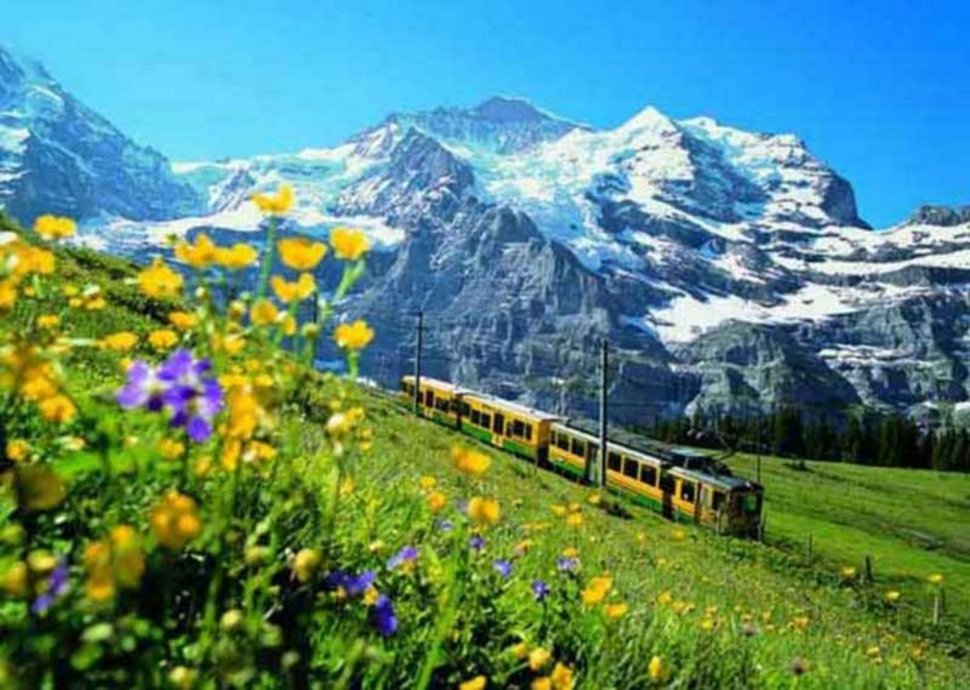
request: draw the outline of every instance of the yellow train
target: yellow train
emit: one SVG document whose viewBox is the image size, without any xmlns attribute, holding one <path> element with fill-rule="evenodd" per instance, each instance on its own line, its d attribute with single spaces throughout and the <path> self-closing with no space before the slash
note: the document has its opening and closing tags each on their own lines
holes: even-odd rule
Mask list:
<svg viewBox="0 0 970 690">
<path fill-rule="evenodd" d="M 609 439 L 607 446 L 606 487 L 675 521 L 701 524 L 724 534 L 753 535 L 759 528 L 763 499 L 763 487 L 735 475 L 703 456 L 665 447 L 648 450 Z M 533 461 L 540 467 L 554 469 L 581 480 L 585 478 L 587 462 L 598 462 L 600 438 L 562 417 L 430 378 L 421 377 L 419 394 L 419 414 L 497 447 Z M 415 377 L 406 375 L 401 382 L 402 395 L 409 403 L 414 399 Z"/>
</svg>

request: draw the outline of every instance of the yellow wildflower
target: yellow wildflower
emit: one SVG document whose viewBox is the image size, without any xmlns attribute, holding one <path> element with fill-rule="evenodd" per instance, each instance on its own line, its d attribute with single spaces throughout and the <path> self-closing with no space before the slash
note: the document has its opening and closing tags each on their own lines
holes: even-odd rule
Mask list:
<svg viewBox="0 0 970 690">
<path fill-rule="evenodd" d="M 336 257 L 343 260 L 355 261 L 370 249 L 370 243 L 366 236 L 359 230 L 338 227 L 331 231 L 329 239 L 334 251 Z"/>
<path fill-rule="evenodd" d="M 327 249 L 325 244 L 300 237 L 291 237 L 278 240 L 277 247 L 282 263 L 290 268 L 301 272 L 313 270 L 325 256 Z"/>
<path fill-rule="evenodd" d="M 267 299 L 262 299 L 255 302 L 250 311 L 250 319 L 252 324 L 258 327 L 271 325 L 276 323 L 279 317 L 279 311 L 273 302 Z"/>
<path fill-rule="evenodd" d="M 103 349 L 121 352 L 127 352 L 134 348 L 138 342 L 138 337 L 133 333 L 127 331 L 123 331 L 108 335 L 101 339 L 100 344 Z"/>
<path fill-rule="evenodd" d="M 320 552 L 314 549 L 304 548 L 299 551 L 295 556 L 293 562 L 293 572 L 297 579 L 302 583 L 308 582 L 312 577 L 320 565 L 322 560 Z"/>
<path fill-rule="evenodd" d="M 94 601 L 103 602 L 114 598 L 118 588 L 133 589 L 137 588 L 145 571 L 145 558 L 137 534 L 133 528 L 127 525 L 120 525 L 112 529 L 108 538 L 88 544 L 85 550 L 83 559 L 87 576 L 85 586 L 86 595 Z"/>
<path fill-rule="evenodd" d="M 13 309 L 18 297 L 16 286 L 13 281 L 10 280 L 0 281 L 0 313 L 8 312 Z"/>
<path fill-rule="evenodd" d="M 655 654 L 651 659 L 648 665 L 648 674 L 651 680 L 655 682 L 665 682 L 669 676 L 669 671 L 666 667 L 661 656 Z"/>
<path fill-rule="evenodd" d="M 177 311 L 169 313 L 168 318 L 169 323 L 177 329 L 183 331 L 188 330 L 195 326 L 198 320 L 196 315 L 188 312 L 180 311 Z"/>
<path fill-rule="evenodd" d="M 527 642 L 522 641 L 510 648 L 511 654 L 517 659 L 523 659 L 527 657 L 529 653 Z"/>
<path fill-rule="evenodd" d="M 473 476 L 481 476 L 486 472 L 491 462 L 490 458 L 486 455 L 477 451 L 460 446 L 454 446 L 452 449 L 452 457 L 454 468 L 463 473 Z"/>
<path fill-rule="evenodd" d="M 886 593 L 886 599 L 890 604 L 894 604 L 898 602 L 901 597 L 901 593 L 895 590 L 891 590 Z"/>
<path fill-rule="evenodd" d="M 350 324 L 342 323 L 337 326 L 334 333 L 334 339 L 339 348 L 352 351 L 356 351 L 364 348 L 374 339 L 374 331 L 364 320 L 358 320 Z"/>
<path fill-rule="evenodd" d="M 669 590 L 665 590 L 658 595 L 656 600 L 658 605 L 664 606 L 670 604 L 673 600 L 673 595 Z"/>
<path fill-rule="evenodd" d="M 578 527 L 582 526 L 584 522 L 584 518 L 582 514 L 578 512 L 569 514 L 566 520 L 566 524 L 571 527 Z"/>
<path fill-rule="evenodd" d="M 28 442 L 23 439 L 16 438 L 8 441 L 6 445 L 5 452 L 6 458 L 14 462 L 18 462 L 24 460 L 28 455 L 30 448 Z"/>
<path fill-rule="evenodd" d="M 530 690 L 552 690 L 552 679 L 548 676 L 541 676 L 533 679 L 530 685 Z"/>
<path fill-rule="evenodd" d="M 49 422 L 58 423 L 66 423 L 71 421 L 76 415 L 76 408 L 73 402 L 66 395 L 56 395 L 40 401 L 38 404 L 38 409 L 42 417 Z"/>
<path fill-rule="evenodd" d="M 166 494 L 162 501 L 153 508 L 150 517 L 150 523 L 156 538 L 161 545 L 168 549 L 175 551 L 181 550 L 186 544 L 201 533 L 202 525 L 196 502 L 190 497 L 173 490 Z"/>
<path fill-rule="evenodd" d="M 27 565 L 22 561 L 18 561 L 11 565 L 6 571 L 0 579 L 0 588 L 12 596 L 19 597 L 26 597 L 29 592 L 29 574 Z"/>
<path fill-rule="evenodd" d="M 939 573 L 935 573 L 930 575 L 927 580 L 930 584 L 937 585 L 941 584 L 944 580 L 944 576 Z"/>
<path fill-rule="evenodd" d="M 447 498 L 442 492 L 434 491 L 427 496 L 427 503 L 429 508 L 434 514 L 444 509 L 447 504 Z"/>
<path fill-rule="evenodd" d="M 572 690 L 574 683 L 573 672 L 569 667 L 559 662 L 557 662 L 550 676 L 553 690 Z"/>
<path fill-rule="evenodd" d="M 484 690 L 487 684 L 487 679 L 485 675 L 480 675 L 459 684 L 459 690 Z"/>
<path fill-rule="evenodd" d="M 38 328 L 46 330 L 51 330 L 57 327 L 60 323 L 60 316 L 53 314 L 45 314 L 37 317 L 36 324 Z"/>
<path fill-rule="evenodd" d="M 686 539 L 687 533 L 683 528 L 677 527 L 672 532 L 672 536 L 673 540 L 677 542 L 681 542 Z"/>
<path fill-rule="evenodd" d="M 162 456 L 170 460 L 181 458 L 185 450 L 184 444 L 174 439 L 164 438 L 158 443 L 158 449 Z"/>
<path fill-rule="evenodd" d="M 297 328 L 297 321 L 293 315 L 286 313 L 281 321 L 281 328 L 284 335 L 289 337 L 295 335 Z"/>
<path fill-rule="evenodd" d="M 528 656 L 528 663 L 531 670 L 536 671 L 541 670 L 541 669 L 551 662 L 552 658 L 552 654 L 544 648 L 538 647 L 531 651 Z"/>
<path fill-rule="evenodd" d="M 225 269 L 232 271 L 240 270 L 253 264 L 258 259 L 258 253 L 257 249 L 248 244 L 238 243 L 229 248 L 217 247 L 214 258 L 214 262 Z"/>
<path fill-rule="evenodd" d="M 855 567 L 849 566 L 845 566 L 841 568 L 840 573 L 841 577 L 845 579 L 851 579 L 855 577 L 857 571 Z"/>
<path fill-rule="evenodd" d="M 148 342 L 151 347 L 158 351 L 168 350 L 176 345 L 179 341 L 179 337 L 175 331 L 170 329 L 158 329 L 149 334 L 148 338 Z"/>
<path fill-rule="evenodd" d="M 271 286 L 274 293 L 281 301 L 288 304 L 293 302 L 305 300 L 316 291 L 316 283 L 312 274 L 308 273 L 302 273 L 297 281 L 293 282 L 289 282 L 279 276 L 272 276 L 271 281 Z"/>
<path fill-rule="evenodd" d="M 612 588 L 612 580 L 608 575 L 593 577 L 581 593 L 581 597 L 584 604 L 589 605 L 601 603 Z"/>
<path fill-rule="evenodd" d="M 480 524 L 495 524 L 501 519 L 501 511 L 499 503 L 494 499 L 479 497 L 472 497 L 468 503 L 468 514 L 470 519 L 474 522 Z"/>
<path fill-rule="evenodd" d="M 579 558 L 579 552 L 577 548 L 573 547 L 567 547 L 562 551 L 561 555 L 566 558 Z"/>
<path fill-rule="evenodd" d="M 156 258 L 151 266 L 141 271 L 138 275 L 138 283 L 143 293 L 150 297 L 157 298 L 176 296 L 181 289 L 184 280 L 181 275 L 167 266 L 161 258 Z"/>
<path fill-rule="evenodd" d="M 565 516 L 568 512 L 567 507 L 559 504 L 555 504 L 549 507 L 556 516 L 560 517 Z"/>
<path fill-rule="evenodd" d="M 45 239 L 50 240 L 55 240 L 73 236 L 76 230 L 76 224 L 72 219 L 64 217 L 60 217 L 52 215 L 42 215 L 35 220 L 34 226 L 34 230 Z"/>
<path fill-rule="evenodd" d="M 419 478 L 419 485 L 423 491 L 428 491 L 432 489 L 436 486 L 437 482 L 436 478 L 432 476 L 426 475 Z"/>
<path fill-rule="evenodd" d="M 294 194 L 291 185 L 281 185 L 278 189 L 276 195 L 270 195 L 259 193 L 252 195 L 251 199 L 257 206 L 261 212 L 270 215 L 282 215 L 288 212 L 294 203 Z"/>
<path fill-rule="evenodd" d="M 178 242 L 174 249 L 175 258 L 182 262 L 191 266 L 196 269 L 203 269 L 214 263 L 216 257 L 217 247 L 207 234 L 201 233 L 196 236 L 194 244 L 183 241 Z"/>
<path fill-rule="evenodd" d="M 617 619 L 623 617 L 627 613 L 629 608 L 626 603 L 614 603 L 608 604 L 604 607 L 604 612 L 608 619 Z"/>
</svg>

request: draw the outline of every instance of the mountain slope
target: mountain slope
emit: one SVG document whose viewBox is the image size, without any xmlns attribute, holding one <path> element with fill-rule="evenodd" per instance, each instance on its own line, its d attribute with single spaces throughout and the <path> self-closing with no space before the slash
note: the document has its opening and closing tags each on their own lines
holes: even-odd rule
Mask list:
<svg viewBox="0 0 970 690">
<path fill-rule="evenodd" d="M 27 223 L 42 213 L 57 213 L 86 218 L 101 213 L 121 215 L 134 220 L 158 220 L 194 213 L 200 206 L 192 189 L 172 176 L 167 160 L 156 151 L 136 145 L 106 120 L 72 97 L 37 62 L 16 56 L 0 46 L 0 202 L 9 213 Z"/>
</svg>

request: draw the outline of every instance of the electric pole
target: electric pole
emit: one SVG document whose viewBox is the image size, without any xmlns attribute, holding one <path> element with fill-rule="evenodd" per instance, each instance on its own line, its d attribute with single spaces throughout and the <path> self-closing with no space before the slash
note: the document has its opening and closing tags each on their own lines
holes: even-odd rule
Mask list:
<svg viewBox="0 0 970 690">
<path fill-rule="evenodd" d="M 600 385 L 599 416 L 599 429 L 600 451 L 598 474 L 596 479 L 599 486 L 605 486 L 607 477 L 608 430 L 607 411 L 608 367 L 608 341 L 604 338 L 601 342 Z"/>
<path fill-rule="evenodd" d="M 423 310 L 417 311 L 416 335 L 416 339 L 414 361 L 414 376 L 415 382 L 413 402 L 413 410 L 415 415 L 420 415 L 420 395 L 422 346 L 423 332 Z"/>
</svg>

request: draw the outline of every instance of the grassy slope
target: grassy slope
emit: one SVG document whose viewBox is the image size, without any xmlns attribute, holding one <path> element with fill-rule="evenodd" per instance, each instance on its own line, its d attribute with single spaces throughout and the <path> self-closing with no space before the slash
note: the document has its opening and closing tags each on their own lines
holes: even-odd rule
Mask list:
<svg viewBox="0 0 970 690">
<path fill-rule="evenodd" d="M 766 490 L 767 528 L 770 537 L 783 539 L 804 550 L 809 534 L 813 539 L 813 551 L 832 562 L 861 568 L 865 555 L 871 556 L 877 583 L 917 592 L 929 573 L 945 574 L 949 610 L 967 616 L 970 608 L 970 475 L 914 470 L 867 467 L 834 463 L 808 462 L 808 472 L 795 469 L 789 462 L 768 457 L 762 464 L 762 475 Z M 756 471 L 754 457 L 737 456 L 729 462 L 739 473 L 754 477 Z"/>
<path fill-rule="evenodd" d="M 667 633 L 676 636 L 681 626 L 694 629 L 702 623 L 704 607 L 715 606 L 721 625 L 737 630 L 745 613 L 757 618 L 770 613 L 770 621 L 751 642 L 764 668 L 784 668 L 797 656 L 843 674 L 845 668 L 861 663 L 873 664 L 866 651 L 879 645 L 881 664 L 898 657 L 908 638 L 901 632 L 904 615 L 918 622 L 927 619 L 930 596 L 922 584 L 912 583 L 904 589 L 905 606 L 893 612 L 880 601 L 887 588 L 877 567 L 877 586 L 869 590 L 840 582 L 834 561 L 825 569 L 803 567 L 800 560 L 768 546 L 717 537 L 704 530 L 689 530 L 687 539 L 680 541 L 674 526 L 651 513 L 629 506 L 630 517 L 625 519 L 585 506 L 589 522 L 581 531 L 558 526 L 549 506 L 570 501 L 584 502 L 591 491 L 552 474 L 534 471 L 526 462 L 496 452 L 498 460 L 488 479 L 493 492 L 509 504 L 508 522 L 517 524 L 551 520 L 554 525 L 549 538 L 555 546 L 578 545 L 587 562 L 612 572 L 635 610 L 628 624 L 647 623 L 647 612 L 661 592 L 670 591 L 676 599 L 696 604 L 695 613 L 666 621 Z M 424 421 L 414 420 L 392 403 L 373 401 L 364 403 L 385 420 L 372 461 L 382 481 L 411 481 L 425 473 L 447 478 L 447 449 L 462 436 Z M 944 572 L 956 581 L 959 564 L 938 568 L 932 558 L 921 562 L 913 552 L 914 572 Z M 834 504 L 843 513 L 853 511 L 852 504 L 840 504 L 840 489 L 830 489 L 824 497 L 827 513 Z M 797 515 L 784 513 L 777 498 L 771 505 L 773 526 Z M 962 662 L 941 666 L 965 679 L 967 670 Z M 804 631 L 797 630 L 798 619 L 806 615 L 810 622 Z M 849 677 L 840 676 L 846 687 L 852 683 Z M 513 530 L 508 543 L 517 538 Z"/>
<path fill-rule="evenodd" d="M 767 546 L 717 537 L 705 531 L 686 529 L 686 538 L 668 522 L 631 506 L 629 517 L 616 517 L 585 502 L 591 491 L 548 473 L 537 473 L 524 462 L 493 451 L 496 461 L 479 490 L 500 497 L 504 508 L 503 525 L 490 537 L 487 558 L 510 556 L 516 543 L 531 536 L 536 546 L 515 564 L 522 581 L 513 583 L 509 593 L 528 605 L 528 582 L 537 574 L 553 579 L 552 559 L 567 546 L 579 547 L 587 577 L 606 569 L 613 574 L 617 588 L 632 609 L 618 624 L 613 644 L 587 668 L 587 686 L 600 687 L 631 678 L 644 678 L 646 658 L 629 656 L 631 649 L 647 649 L 688 666 L 710 667 L 703 655 L 720 654 L 713 665 L 734 663 L 723 650 L 749 655 L 762 670 L 760 680 L 772 686 L 787 685 L 793 680 L 789 668 L 795 658 L 807 659 L 811 671 L 800 679 L 803 685 L 857 687 L 918 685 L 924 672 L 930 685 L 959 687 L 967 681 L 966 662 L 946 658 L 947 645 L 930 646 L 925 664 L 911 664 L 907 653 L 917 638 L 906 631 L 925 617 L 926 592 L 915 585 L 906 590 L 903 607 L 890 611 L 880 602 L 882 589 L 872 593 L 839 583 L 836 576 L 802 568 L 798 560 Z M 377 431 L 374 448 L 358 471 L 360 491 L 410 492 L 418 499 L 417 478 L 433 473 L 456 499 L 473 490 L 449 470 L 448 452 L 461 436 L 424 421 L 415 420 L 395 403 L 364 390 L 353 393 L 367 409 Z M 158 319 L 141 313 L 136 294 L 122 282 L 134 274 L 122 263 L 88 254 L 84 261 L 61 261 L 61 276 L 81 284 L 94 280 L 104 286 L 113 305 L 107 312 L 69 314 L 78 331 L 93 335 L 129 328 L 145 331 Z M 821 472 L 782 480 L 786 471 L 773 464 L 767 477 L 771 529 L 798 538 L 799 520 L 808 520 L 812 511 L 795 509 L 798 477 L 821 478 Z M 119 374 L 111 359 L 92 353 L 74 361 L 70 374 L 78 391 L 91 383 L 103 385 Z M 408 533 L 417 512 L 396 511 L 376 533 L 389 542 Z M 824 494 L 826 516 L 851 516 L 859 507 L 842 498 L 842 488 L 834 487 Z M 587 522 L 580 528 L 570 528 L 550 510 L 552 504 L 580 502 Z M 958 569 L 923 560 L 913 571 L 941 570 L 959 587 Z M 881 519 L 870 506 L 864 513 L 875 545 Z M 967 509 L 956 506 L 946 519 L 954 535 Z M 932 497 L 908 512 L 939 510 L 939 501 Z M 749 616 L 755 623 L 757 633 L 748 638 L 739 632 Z M 936 524 L 935 518 L 920 516 L 916 522 L 923 530 Z M 703 678 L 683 667 L 674 670 L 703 685 Z M 853 539 L 823 539 L 825 550 Z M 659 605 L 656 598 L 669 591 L 674 604 Z M 676 601 L 691 605 L 688 613 L 675 613 Z M 885 558 L 881 552 L 875 552 L 878 573 Z M 713 620 L 714 631 L 704 630 L 704 619 Z M 959 499 L 966 491 L 954 488 L 951 498 Z M 537 523 L 548 528 L 540 532 L 526 528 Z M 307 437 L 320 434 L 311 425 Z M 850 560 L 832 549 L 838 560 Z M 817 486 L 811 493 L 821 499 Z M 871 478 L 882 470 L 869 470 Z"/>
</svg>

